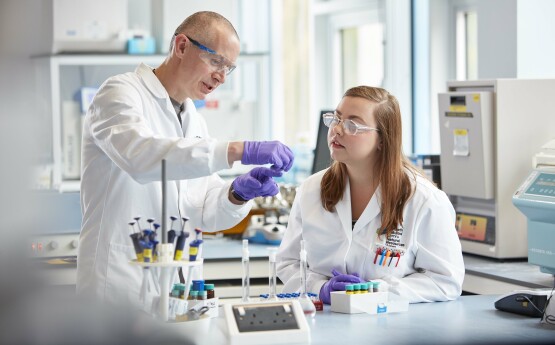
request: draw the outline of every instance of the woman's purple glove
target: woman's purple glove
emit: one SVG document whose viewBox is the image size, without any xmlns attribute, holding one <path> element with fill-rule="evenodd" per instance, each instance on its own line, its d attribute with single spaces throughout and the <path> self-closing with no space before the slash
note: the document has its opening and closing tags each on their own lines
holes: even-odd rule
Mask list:
<svg viewBox="0 0 555 345">
<path fill-rule="evenodd" d="M 330 293 L 333 291 L 344 291 L 346 285 L 365 282 L 362 279 L 361 280 L 356 272 L 352 275 L 339 273 L 337 270 L 333 269 L 332 271 L 333 277 L 324 284 L 321 289 L 319 297 L 322 302 L 326 304 L 331 304 L 331 300 Z"/>
<path fill-rule="evenodd" d="M 289 171 L 293 164 L 294 159 L 294 155 L 290 148 L 278 141 L 244 141 L 244 149 L 241 161 L 241 163 L 247 165 L 249 164 L 262 165 L 270 163 L 272 167 L 280 170 Z"/>
<path fill-rule="evenodd" d="M 250 200 L 259 196 L 274 196 L 279 192 L 279 188 L 272 177 L 278 177 L 283 174 L 281 171 L 276 169 L 263 167 L 258 167 L 253 169 L 249 172 L 238 177 L 232 182 L 232 188 L 237 195 L 244 200 Z"/>
</svg>

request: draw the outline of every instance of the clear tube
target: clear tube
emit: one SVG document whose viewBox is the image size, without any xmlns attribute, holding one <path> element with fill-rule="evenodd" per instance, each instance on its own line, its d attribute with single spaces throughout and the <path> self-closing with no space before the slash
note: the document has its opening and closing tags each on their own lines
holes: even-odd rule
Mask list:
<svg viewBox="0 0 555 345">
<path fill-rule="evenodd" d="M 250 288 L 249 261 L 248 240 L 243 240 L 242 264 L 243 271 L 242 284 L 242 302 L 249 302 Z"/>
<path fill-rule="evenodd" d="M 269 252 L 269 296 L 268 300 L 274 300 L 272 301 L 278 300 L 276 291 L 277 285 L 277 265 L 276 261 L 277 253 L 277 248 L 268 248 Z"/>
<path fill-rule="evenodd" d="M 303 310 L 304 314 L 313 317 L 316 313 L 316 309 L 314 304 L 307 292 L 307 253 L 305 249 L 305 241 L 301 239 L 300 264 L 300 273 L 301 291 L 301 295 L 299 301 Z"/>
</svg>

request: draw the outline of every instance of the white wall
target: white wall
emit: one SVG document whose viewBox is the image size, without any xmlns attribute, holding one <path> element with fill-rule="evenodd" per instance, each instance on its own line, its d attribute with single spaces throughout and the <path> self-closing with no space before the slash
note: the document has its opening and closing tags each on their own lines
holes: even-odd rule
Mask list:
<svg viewBox="0 0 555 345">
<path fill-rule="evenodd" d="M 483 0 L 477 2 L 478 24 L 478 79 L 507 78 L 513 78 L 517 76 L 517 17 L 516 8 L 517 0 Z"/>
<path fill-rule="evenodd" d="M 517 22 L 517 77 L 522 78 L 555 78 L 555 21 L 553 17 L 555 10 L 555 1 L 551 0 L 520 0 L 517 5 L 517 11 L 518 15 Z"/>
</svg>

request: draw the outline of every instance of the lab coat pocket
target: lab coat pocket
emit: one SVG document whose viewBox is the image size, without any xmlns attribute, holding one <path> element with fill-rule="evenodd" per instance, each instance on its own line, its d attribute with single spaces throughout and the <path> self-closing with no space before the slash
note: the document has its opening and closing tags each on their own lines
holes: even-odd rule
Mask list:
<svg viewBox="0 0 555 345">
<path fill-rule="evenodd" d="M 138 266 L 134 265 L 129 262 L 136 258 L 136 254 L 132 245 L 126 245 L 111 243 L 108 259 L 106 278 L 106 299 L 114 301 L 118 303 L 127 302 L 137 302 L 142 281 L 142 269 Z"/>
<path fill-rule="evenodd" d="M 405 251 L 397 247 L 389 246 L 377 240 L 372 246 L 370 251 L 366 257 L 364 265 L 366 271 L 371 279 L 379 279 L 389 275 L 398 276 L 398 271 L 402 270 L 400 263 L 402 262 Z"/>
</svg>

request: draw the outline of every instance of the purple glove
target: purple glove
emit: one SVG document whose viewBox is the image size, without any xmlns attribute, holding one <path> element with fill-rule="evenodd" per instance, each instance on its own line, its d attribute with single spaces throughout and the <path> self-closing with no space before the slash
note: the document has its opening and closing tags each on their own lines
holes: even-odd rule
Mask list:
<svg viewBox="0 0 555 345">
<path fill-rule="evenodd" d="M 346 285 L 365 282 L 362 279 L 361 280 L 356 272 L 352 275 L 339 273 L 337 270 L 333 269 L 332 271 L 333 277 L 324 284 L 321 289 L 319 297 L 322 302 L 326 304 L 331 304 L 331 300 L 330 293 L 333 291 L 344 291 Z"/>
<path fill-rule="evenodd" d="M 272 177 L 278 177 L 283 174 L 281 171 L 276 169 L 263 167 L 258 167 L 245 174 L 238 177 L 233 181 L 232 186 L 233 191 L 243 200 L 249 200 L 259 196 L 274 196 L 279 192 L 279 188 Z"/>
<path fill-rule="evenodd" d="M 293 164 L 294 156 L 290 148 L 278 141 L 245 141 L 243 154 L 241 162 L 246 165 L 250 164 L 261 165 L 271 163 L 272 167 L 280 170 L 289 171 Z"/>
</svg>

